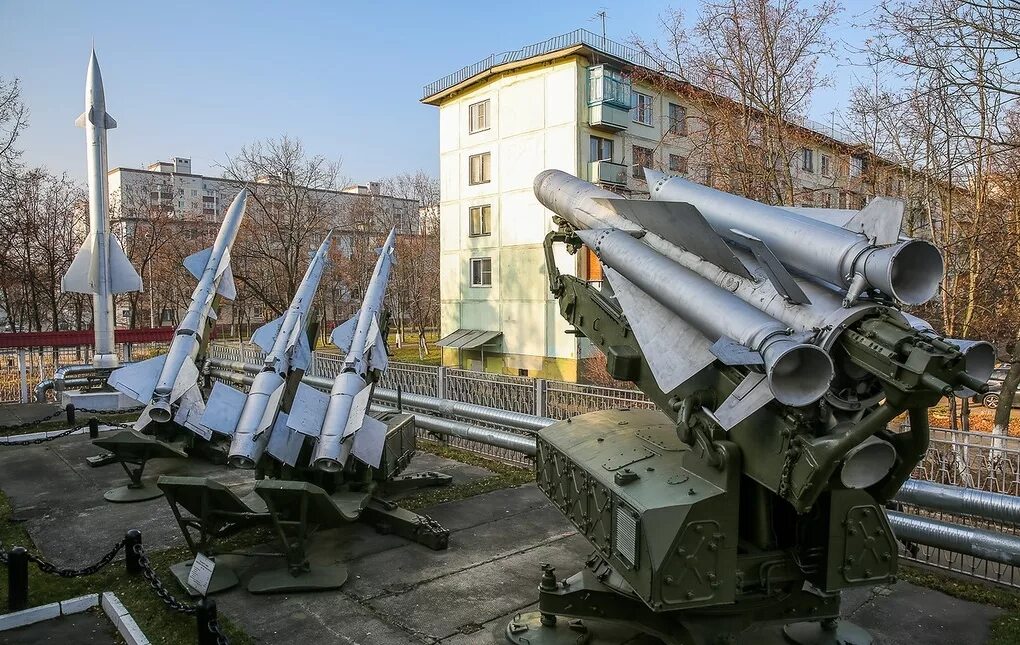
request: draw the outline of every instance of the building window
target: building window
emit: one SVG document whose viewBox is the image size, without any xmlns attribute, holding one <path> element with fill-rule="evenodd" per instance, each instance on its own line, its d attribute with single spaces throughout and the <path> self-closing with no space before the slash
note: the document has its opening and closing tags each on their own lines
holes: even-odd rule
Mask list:
<svg viewBox="0 0 1020 645">
<path fill-rule="evenodd" d="M 469 235 L 473 237 L 478 236 L 487 236 L 491 234 L 491 205 L 480 205 L 478 206 L 473 206 L 469 208 Z"/>
<path fill-rule="evenodd" d="M 802 170 L 809 172 L 814 172 L 813 155 L 813 150 L 808 148 L 802 148 L 801 152 Z"/>
<path fill-rule="evenodd" d="M 679 136 L 685 136 L 688 134 L 686 121 L 687 117 L 687 112 L 685 107 L 670 102 L 669 107 L 669 133 Z"/>
<path fill-rule="evenodd" d="M 474 133 L 490 129 L 490 100 L 485 100 L 480 102 L 469 105 L 469 133 Z"/>
<path fill-rule="evenodd" d="M 674 173 L 681 174 L 687 174 L 687 158 L 677 154 L 669 154 L 669 170 Z"/>
<path fill-rule="evenodd" d="M 206 215 L 215 215 L 215 209 L 211 208 L 203 208 L 203 214 Z"/>
<path fill-rule="evenodd" d="M 605 103 L 611 104 L 624 109 L 629 109 L 632 105 L 630 80 L 618 70 L 602 65 L 589 68 L 589 106 Z"/>
<path fill-rule="evenodd" d="M 644 168 L 653 166 L 653 151 L 654 150 L 636 145 L 632 147 L 632 156 L 633 160 L 632 173 L 633 177 L 644 179 Z"/>
<path fill-rule="evenodd" d="M 590 161 L 612 161 L 613 155 L 613 140 L 595 136 L 590 136 Z"/>
<path fill-rule="evenodd" d="M 859 157 L 851 157 L 849 167 L 849 177 L 856 177 L 861 175 L 864 169 L 864 160 Z"/>
<path fill-rule="evenodd" d="M 471 282 L 471 287 L 489 287 L 492 283 L 492 275 L 491 258 L 473 258 L 470 260 Z"/>
<path fill-rule="evenodd" d="M 206 204 L 210 204 L 214 203 L 215 199 L 214 197 L 210 196 L 203 196 L 203 203 Z"/>
<path fill-rule="evenodd" d="M 634 91 L 632 94 L 632 119 L 636 122 L 651 126 L 653 121 L 652 96 Z"/>
<path fill-rule="evenodd" d="M 832 204 L 833 200 L 832 198 L 832 194 L 828 192 L 822 192 L 821 195 L 822 206 L 825 208 L 832 208 Z"/>
<path fill-rule="evenodd" d="M 469 158 L 469 184 L 473 185 L 491 182 L 491 153 L 481 153 L 483 154 L 471 155 Z"/>
<path fill-rule="evenodd" d="M 822 177 L 832 177 L 832 171 L 831 156 L 823 154 L 820 157 L 820 169 Z"/>
</svg>

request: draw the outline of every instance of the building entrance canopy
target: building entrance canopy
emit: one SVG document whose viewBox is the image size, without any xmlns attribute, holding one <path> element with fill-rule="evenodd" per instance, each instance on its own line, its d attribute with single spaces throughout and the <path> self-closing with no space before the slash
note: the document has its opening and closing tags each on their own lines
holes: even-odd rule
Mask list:
<svg viewBox="0 0 1020 645">
<path fill-rule="evenodd" d="M 491 349 L 495 343 L 502 336 L 502 332 L 494 331 L 463 329 L 459 329 L 441 339 L 436 343 L 440 346 L 459 349 L 477 349 L 482 348 Z"/>
</svg>

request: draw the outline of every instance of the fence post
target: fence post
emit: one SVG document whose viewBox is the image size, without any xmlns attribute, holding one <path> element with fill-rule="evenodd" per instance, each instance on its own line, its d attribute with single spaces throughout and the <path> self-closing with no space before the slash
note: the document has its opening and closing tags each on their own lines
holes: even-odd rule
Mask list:
<svg viewBox="0 0 1020 645">
<path fill-rule="evenodd" d="M 547 407 L 546 403 L 547 387 L 547 380 L 539 378 L 534 380 L 534 415 L 541 417 L 545 417 Z"/>
<path fill-rule="evenodd" d="M 447 368 L 444 366 L 440 366 L 437 371 L 437 398 L 443 399 L 447 398 L 446 393 L 446 376 Z"/>
<path fill-rule="evenodd" d="M 198 645 L 217 645 L 217 638 L 209 624 L 217 619 L 217 610 L 215 601 L 204 596 L 197 604 L 196 616 L 198 635 Z"/>
<path fill-rule="evenodd" d="M 14 612 L 26 609 L 28 605 L 28 566 L 29 562 L 27 550 L 22 547 L 14 547 L 8 554 L 8 612 Z"/>
<path fill-rule="evenodd" d="M 88 421 L 89 433 L 89 439 L 97 439 L 99 435 L 99 424 L 98 420 L 94 417 L 90 417 Z"/>
<path fill-rule="evenodd" d="M 75 426 L 75 407 L 73 403 L 68 403 L 65 407 L 65 411 L 68 424 L 72 427 Z"/>
<path fill-rule="evenodd" d="M 141 532 L 137 529 L 131 529 L 126 532 L 124 540 L 125 548 L 125 559 L 126 569 L 129 574 L 135 575 L 142 572 L 142 568 L 140 560 L 140 553 L 136 552 L 135 547 L 142 544 L 142 539 Z"/>
<path fill-rule="evenodd" d="M 27 361 L 26 352 L 24 348 L 20 348 L 18 351 L 18 356 L 20 383 L 20 403 L 28 403 Z"/>
</svg>

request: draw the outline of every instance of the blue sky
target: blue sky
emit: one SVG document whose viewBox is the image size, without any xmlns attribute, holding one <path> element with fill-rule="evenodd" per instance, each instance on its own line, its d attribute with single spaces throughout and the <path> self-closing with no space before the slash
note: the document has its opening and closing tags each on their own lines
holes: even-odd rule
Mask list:
<svg viewBox="0 0 1020 645">
<path fill-rule="evenodd" d="M 419 104 L 422 86 L 494 52 L 517 48 L 580 27 L 601 31 L 595 12 L 607 11 L 607 36 L 625 42 L 634 34 L 658 36 L 658 15 L 668 3 L 643 0 L 473 2 L 272 2 L 194 1 L 162 2 L 0 0 L 0 76 L 19 76 L 31 114 L 30 127 L 21 140 L 27 162 L 81 179 L 84 175 L 83 134 L 72 123 L 82 110 L 86 64 L 93 39 L 103 73 L 109 111 L 120 123 L 109 140 L 111 166 L 139 166 L 175 155 L 192 156 L 195 172 L 218 175 L 215 165 L 252 140 L 285 134 L 301 138 L 309 152 L 343 160 L 344 174 L 358 183 L 415 169 L 438 172 L 438 116 L 436 108 Z M 835 87 L 816 98 L 810 116 L 826 123 L 843 102 L 853 74 L 845 53 L 826 67 L 836 77 Z M 852 26 L 874 1 L 847 2 L 836 38 L 854 48 L 865 36 Z M 680 2 L 690 19 L 698 3 Z"/>
</svg>

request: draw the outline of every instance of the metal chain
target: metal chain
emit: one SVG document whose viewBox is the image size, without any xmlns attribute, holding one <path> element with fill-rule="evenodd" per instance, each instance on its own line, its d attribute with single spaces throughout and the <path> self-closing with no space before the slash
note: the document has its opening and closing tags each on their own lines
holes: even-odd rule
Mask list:
<svg viewBox="0 0 1020 645">
<path fill-rule="evenodd" d="M 786 451 L 785 460 L 782 468 L 778 493 L 781 496 L 785 497 L 789 491 L 793 468 L 800 455 L 801 451 L 798 446 L 792 446 Z"/>
<path fill-rule="evenodd" d="M 17 424 L 7 425 L 0 426 L 0 432 L 9 433 L 13 433 L 24 428 L 33 427 L 49 421 L 66 413 L 64 409 L 58 409 L 48 416 L 40 419 L 37 419 Z"/>
<path fill-rule="evenodd" d="M 210 632 L 216 636 L 217 645 L 229 645 L 229 641 L 223 632 L 217 620 L 215 618 L 209 621 L 208 626 Z"/>
<path fill-rule="evenodd" d="M 0 446 L 21 446 L 34 445 L 43 443 L 64 437 L 88 427 L 88 423 L 82 425 L 76 426 L 50 436 L 40 437 L 28 440 L 11 440 L 8 438 L 4 441 L 0 442 Z M 8 435 L 12 437 L 17 435 Z"/>
<path fill-rule="evenodd" d="M 141 544 L 136 544 L 133 548 L 139 559 L 139 563 L 142 569 L 143 576 L 155 593 L 166 606 L 172 610 L 187 615 L 194 615 L 197 611 L 197 606 L 179 601 L 164 585 L 153 568 Z"/>
<path fill-rule="evenodd" d="M 136 406 L 136 407 L 114 410 L 107 410 L 83 408 L 75 408 L 75 412 L 105 415 L 117 415 L 143 411 L 145 406 Z"/>
<path fill-rule="evenodd" d="M 70 578 L 81 577 L 95 574 L 112 562 L 117 555 L 124 546 L 124 541 L 121 540 L 107 553 L 96 563 L 80 569 L 76 569 L 60 568 L 55 565 L 36 555 L 29 553 L 27 557 L 29 561 L 35 563 L 40 570 L 44 573 L 55 575 L 64 578 Z"/>
</svg>

